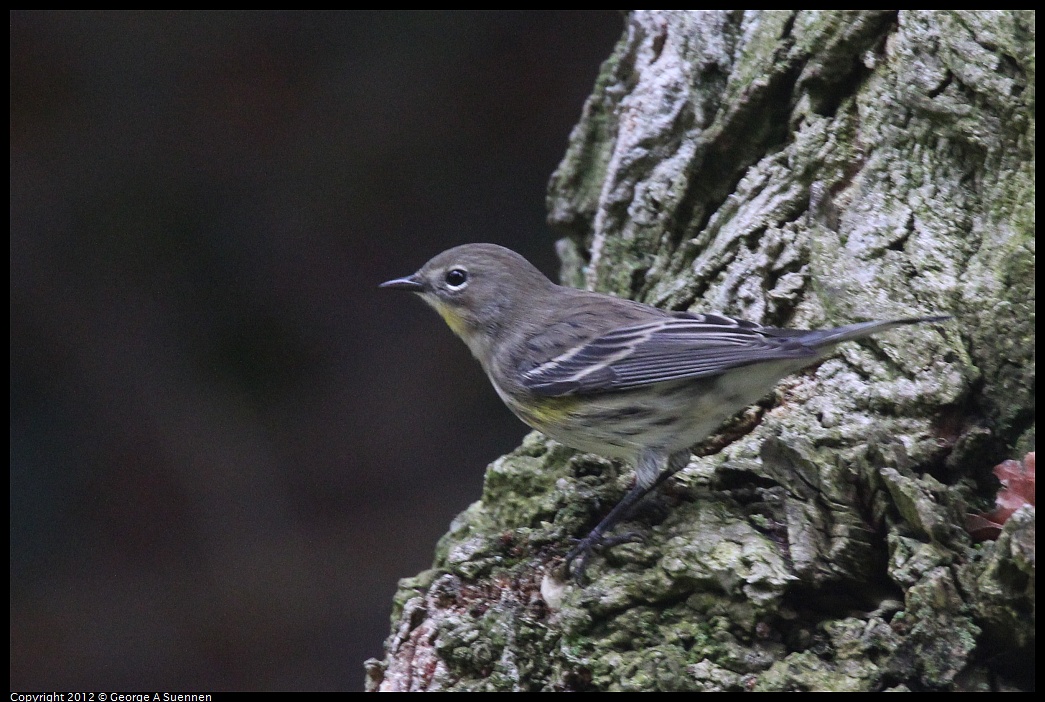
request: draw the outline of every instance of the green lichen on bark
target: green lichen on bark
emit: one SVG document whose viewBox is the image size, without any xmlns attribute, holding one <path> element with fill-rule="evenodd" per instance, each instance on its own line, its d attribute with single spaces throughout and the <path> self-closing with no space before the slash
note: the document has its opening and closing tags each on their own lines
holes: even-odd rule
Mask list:
<svg viewBox="0 0 1045 702">
<path fill-rule="evenodd" d="M 955 322 L 909 328 L 845 347 L 817 368 L 789 379 L 733 428 L 723 450 L 696 458 L 622 528 L 640 532 L 644 539 L 607 550 L 591 563 L 592 584 L 582 589 L 559 578 L 562 554 L 629 488 L 631 467 L 570 451 L 533 433 L 518 450 L 490 465 L 482 498 L 457 518 L 439 545 L 432 569 L 400 583 L 385 660 L 368 662 L 369 689 L 464 690 L 902 690 L 1017 689 L 1034 684 L 1034 510 L 1025 506 L 1006 524 L 997 542 L 973 545 L 963 528 L 966 513 L 987 510 L 993 499 L 992 465 L 1034 448 L 1034 12 L 1025 11 L 643 11 L 629 14 L 623 37 L 606 63 L 549 189 L 549 221 L 566 236 L 559 246 L 565 280 L 674 309 L 724 312 L 775 325 L 824 326 L 871 318 L 949 312 Z"/>
</svg>

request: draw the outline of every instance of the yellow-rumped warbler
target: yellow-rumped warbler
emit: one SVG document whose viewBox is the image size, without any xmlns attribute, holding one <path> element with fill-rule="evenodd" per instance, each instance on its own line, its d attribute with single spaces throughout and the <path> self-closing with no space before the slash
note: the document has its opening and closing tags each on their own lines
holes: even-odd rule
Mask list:
<svg viewBox="0 0 1045 702">
<path fill-rule="evenodd" d="M 944 316 L 866 322 L 820 331 L 780 329 L 718 315 L 669 312 L 642 303 L 556 285 L 519 254 L 494 244 L 471 244 L 452 248 L 432 258 L 414 275 L 385 282 L 380 287 L 416 292 L 438 312 L 479 361 L 502 400 L 526 424 L 571 448 L 632 462 L 637 472 L 636 484 L 607 516 L 565 556 L 568 571 L 576 560 L 576 579 L 583 585 L 585 564 L 590 553 L 643 496 L 688 463 L 689 449 L 708 436 L 728 418 L 767 394 L 781 378 L 825 358 L 837 344 L 901 325 L 944 320 Z"/>
</svg>

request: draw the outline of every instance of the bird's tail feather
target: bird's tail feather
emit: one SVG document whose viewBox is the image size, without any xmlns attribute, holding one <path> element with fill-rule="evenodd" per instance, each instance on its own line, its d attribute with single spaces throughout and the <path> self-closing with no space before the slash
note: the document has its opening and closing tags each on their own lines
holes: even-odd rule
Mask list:
<svg viewBox="0 0 1045 702">
<path fill-rule="evenodd" d="M 807 345 L 815 347 L 832 345 L 847 341 L 858 339 L 900 326 L 922 323 L 941 322 L 952 318 L 948 315 L 896 319 L 892 320 L 863 322 L 825 330 L 807 331 L 801 336 L 801 342 Z"/>
</svg>

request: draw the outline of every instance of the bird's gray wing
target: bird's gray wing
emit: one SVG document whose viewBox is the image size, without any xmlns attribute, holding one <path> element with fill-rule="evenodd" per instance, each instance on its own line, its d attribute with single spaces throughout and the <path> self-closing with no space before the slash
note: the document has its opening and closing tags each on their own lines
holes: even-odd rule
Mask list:
<svg viewBox="0 0 1045 702">
<path fill-rule="evenodd" d="M 667 381 L 714 376 L 730 369 L 764 361 L 808 358 L 811 362 L 819 355 L 815 347 L 802 343 L 803 332 L 786 333 L 749 322 L 716 315 L 679 314 L 640 324 L 619 328 L 573 348 L 531 369 L 522 375 L 522 384 L 529 391 L 541 396 L 559 396 L 631 389 Z"/>
</svg>

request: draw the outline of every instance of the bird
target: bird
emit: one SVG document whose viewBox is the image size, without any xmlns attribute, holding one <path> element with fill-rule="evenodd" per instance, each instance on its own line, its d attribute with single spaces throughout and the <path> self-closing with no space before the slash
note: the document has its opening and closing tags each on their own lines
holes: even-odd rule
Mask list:
<svg viewBox="0 0 1045 702">
<path fill-rule="evenodd" d="M 948 320 L 950 316 L 940 315 L 861 322 L 824 330 L 776 328 L 719 314 L 672 311 L 602 293 L 557 285 L 518 253 L 493 243 L 460 244 L 435 256 L 412 275 L 383 282 L 379 287 L 414 292 L 437 312 L 476 357 L 501 400 L 525 424 L 572 449 L 626 461 L 635 468 L 635 484 L 606 516 L 564 556 L 564 571 L 583 587 L 592 551 L 631 539 L 630 535 L 614 538 L 608 535 L 648 493 L 689 463 L 690 449 L 708 437 L 729 418 L 768 394 L 783 377 L 823 360 L 842 342 L 855 340 L 899 326 Z"/>
</svg>

